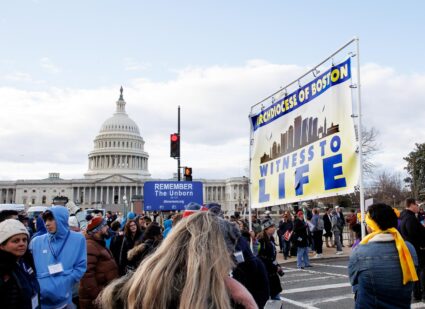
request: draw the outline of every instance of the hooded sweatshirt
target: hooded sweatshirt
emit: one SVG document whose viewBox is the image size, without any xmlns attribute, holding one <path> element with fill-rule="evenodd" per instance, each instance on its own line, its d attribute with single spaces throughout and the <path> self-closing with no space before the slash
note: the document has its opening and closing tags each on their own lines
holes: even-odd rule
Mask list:
<svg viewBox="0 0 425 309">
<path fill-rule="evenodd" d="M 33 239 L 30 244 L 30 249 L 33 253 L 37 277 L 40 287 L 40 299 L 42 308 L 52 309 L 55 308 L 60 308 L 68 304 L 72 303 L 72 290 L 75 283 L 79 282 L 86 270 L 87 259 L 86 242 L 83 235 L 69 230 L 68 223 L 68 210 L 62 206 L 53 206 L 50 208 L 56 223 L 56 233 L 48 233 Z M 63 270 L 56 272 L 59 267 L 56 267 L 56 271 L 49 272 L 49 266 L 61 264 Z"/>
<path fill-rule="evenodd" d="M 165 239 L 171 230 L 172 228 L 172 223 L 173 223 L 172 219 L 168 219 L 164 221 L 164 229 L 163 236 Z"/>
<path fill-rule="evenodd" d="M 43 235 L 47 233 L 44 222 L 41 215 L 40 214 L 37 218 L 36 223 L 36 228 L 37 232 L 33 234 L 32 238 Z"/>
</svg>

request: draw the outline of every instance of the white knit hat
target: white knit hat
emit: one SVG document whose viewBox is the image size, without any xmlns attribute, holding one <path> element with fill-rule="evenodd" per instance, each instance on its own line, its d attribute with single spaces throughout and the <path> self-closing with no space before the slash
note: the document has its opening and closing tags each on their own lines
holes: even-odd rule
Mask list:
<svg viewBox="0 0 425 309">
<path fill-rule="evenodd" d="M 77 218 L 75 217 L 77 216 L 71 215 L 73 216 L 69 216 L 68 223 L 69 227 L 75 228 L 79 228 L 79 223 Z"/>
<path fill-rule="evenodd" d="M 68 210 L 70 215 L 73 215 L 77 213 L 77 212 L 80 208 L 77 206 L 76 205 L 73 201 L 69 201 L 66 205 L 66 206 Z"/>
<path fill-rule="evenodd" d="M 13 219 L 8 219 L 0 223 L 0 245 L 11 237 L 15 235 L 22 234 L 26 234 L 29 238 L 29 234 L 26 228 L 20 221 Z"/>
</svg>

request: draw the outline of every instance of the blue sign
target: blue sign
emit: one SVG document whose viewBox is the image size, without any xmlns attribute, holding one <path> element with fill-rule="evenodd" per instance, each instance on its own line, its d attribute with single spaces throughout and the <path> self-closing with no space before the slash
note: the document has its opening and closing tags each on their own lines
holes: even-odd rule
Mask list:
<svg viewBox="0 0 425 309">
<path fill-rule="evenodd" d="M 159 211 L 180 210 L 184 210 L 185 205 L 189 204 L 191 201 L 202 205 L 203 201 L 203 195 L 202 182 L 190 181 L 147 181 L 144 185 L 144 211 Z"/>
</svg>

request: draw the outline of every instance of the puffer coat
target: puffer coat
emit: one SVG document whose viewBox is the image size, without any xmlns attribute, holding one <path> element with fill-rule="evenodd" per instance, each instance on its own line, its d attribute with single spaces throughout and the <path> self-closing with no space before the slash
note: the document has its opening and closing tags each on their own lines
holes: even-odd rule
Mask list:
<svg viewBox="0 0 425 309">
<path fill-rule="evenodd" d="M 105 247 L 105 241 L 96 239 L 91 235 L 86 235 L 87 249 L 87 270 L 80 282 L 79 291 L 79 298 L 80 308 L 95 308 L 94 301 L 102 290 L 113 280 L 119 277 L 118 271 L 118 267 L 111 252 Z"/>
</svg>

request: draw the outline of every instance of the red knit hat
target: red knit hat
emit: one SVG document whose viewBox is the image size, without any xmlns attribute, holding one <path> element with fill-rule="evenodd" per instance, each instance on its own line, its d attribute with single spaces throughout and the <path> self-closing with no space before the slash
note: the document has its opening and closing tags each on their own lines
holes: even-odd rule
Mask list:
<svg viewBox="0 0 425 309">
<path fill-rule="evenodd" d="M 190 202 L 189 204 L 185 206 L 185 210 L 183 214 L 183 218 L 190 216 L 192 214 L 202 211 L 206 211 L 209 209 L 201 205 L 194 202 Z"/>
<path fill-rule="evenodd" d="M 92 218 L 89 222 L 87 226 L 87 231 L 94 232 L 98 231 L 99 230 L 104 226 L 107 224 L 106 220 L 105 220 L 101 217 L 95 216 L 97 217 Z"/>
</svg>

